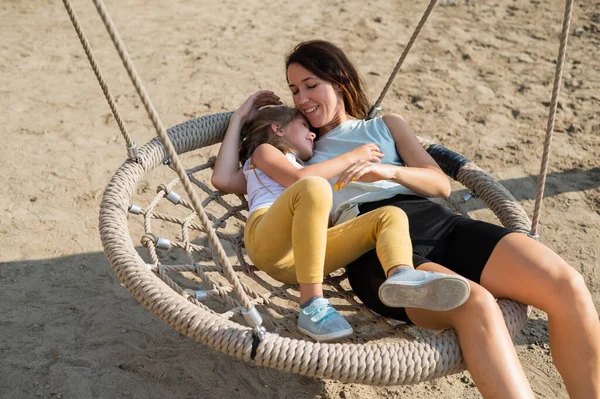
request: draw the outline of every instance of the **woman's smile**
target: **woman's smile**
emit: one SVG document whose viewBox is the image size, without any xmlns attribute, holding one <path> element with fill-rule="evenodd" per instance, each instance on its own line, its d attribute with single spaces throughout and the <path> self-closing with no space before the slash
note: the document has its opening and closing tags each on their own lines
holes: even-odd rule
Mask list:
<svg viewBox="0 0 600 399">
<path fill-rule="evenodd" d="M 310 114 L 317 110 L 319 108 L 318 104 L 317 106 L 312 106 L 314 107 L 307 108 L 303 110 L 303 114 L 306 115 Z"/>
</svg>

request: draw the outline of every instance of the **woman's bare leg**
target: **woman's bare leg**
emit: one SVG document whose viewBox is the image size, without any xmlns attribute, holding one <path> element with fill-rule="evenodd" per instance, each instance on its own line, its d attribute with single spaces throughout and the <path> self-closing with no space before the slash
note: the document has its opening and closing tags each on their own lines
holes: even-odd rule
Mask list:
<svg viewBox="0 0 600 399">
<path fill-rule="evenodd" d="M 439 312 L 421 309 L 411 308 L 406 309 L 408 315 L 413 323 L 420 327 L 431 329 L 438 329 L 455 328 L 459 337 L 461 350 L 469 371 L 474 381 L 483 397 L 504 399 L 517 398 L 534 398 L 533 393 L 518 359 L 516 351 L 499 307 L 491 293 L 481 286 L 469 280 L 471 287 L 471 293 L 469 298 L 463 305 L 449 311 Z M 454 273 L 443 266 L 433 263 L 426 263 L 418 267 L 420 270 L 448 273 Z"/>
<path fill-rule="evenodd" d="M 550 249 L 525 235 L 515 233 L 507 235 L 498 243 L 486 265 L 481 277 L 481 285 L 491 292 L 496 298 L 511 298 L 543 310 L 548 314 L 548 321 L 551 351 L 555 365 L 563 378 L 570 398 L 600 398 L 600 322 L 589 291 L 581 275 Z"/>
</svg>

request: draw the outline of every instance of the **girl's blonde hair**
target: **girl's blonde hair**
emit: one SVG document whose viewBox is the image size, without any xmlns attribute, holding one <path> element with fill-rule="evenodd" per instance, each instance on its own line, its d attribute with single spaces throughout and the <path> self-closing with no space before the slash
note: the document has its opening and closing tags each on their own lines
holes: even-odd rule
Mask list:
<svg viewBox="0 0 600 399">
<path fill-rule="evenodd" d="M 272 145 L 284 153 L 292 153 L 297 157 L 296 151 L 290 143 L 283 137 L 272 134 L 271 124 L 275 123 L 279 125 L 278 131 L 284 128 L 296 118 L 301 113 L 295 108 L 283 106 L 277 106 L 260 109 L 256 118 L 250 123 L 243 126 L 242 131 L 242 141 L 239 153 L 242 165 L 249 159 L 257 148 L 262 144 L 267 143 Z M 302 160 L 296 159 L 299 163 L 303 164 Z"/>
</svg>

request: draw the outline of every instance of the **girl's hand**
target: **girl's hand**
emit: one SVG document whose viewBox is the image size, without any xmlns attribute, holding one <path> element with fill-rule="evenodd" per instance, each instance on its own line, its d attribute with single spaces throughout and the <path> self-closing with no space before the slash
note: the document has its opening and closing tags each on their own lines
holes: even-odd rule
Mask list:
<svg viewBox="0 0 600 399">
<path fill-rule="evenodd" d="M 271 91 L 267 90 L 262 90 L 253 94 L 234 112 L 234 116 L 237 116 L 242 124 L 244 124 L 253 121 L 256 117 L 259 109 L 265 106 L 272 105 L 282 105 L 280 98 Z"/>
<path fill-rule="evenodd" d="M 366 161 L 380 163 L 380 159 L 384 156 L 380 149 L 378 145 L 373 143 L 367 143 L 349 152 L 355 161 Z"/>
<path fill-rule="evenodd" d="M 397 166 L 386 164 L 375 163 L 362 160 L 356 162 L 344 171 L 338 175 L 338 178 L 334 186 L 335 191 L 347 186 L 352 181 L 373 182 L 381 180 L 393 180 L 397 171 Z"/>
</svg>

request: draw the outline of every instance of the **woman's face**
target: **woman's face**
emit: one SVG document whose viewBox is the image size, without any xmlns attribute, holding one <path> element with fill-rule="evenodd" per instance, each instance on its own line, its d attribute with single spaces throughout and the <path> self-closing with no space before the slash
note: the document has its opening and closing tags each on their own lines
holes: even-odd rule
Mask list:
<svg viewBox="0 0 600 399">
<path fill-rule="evenodd" d="M 289 86 L 293 96 L 293 100 L 295 105 L 313 127 L 318 128 L 321 134 L 328 132 L 347 119 L 342 95 L 340 90 L 335 87 L 331 82 L 320 79 L 313 73 L 296 63 L 289 64 L 287 71 Z"/>
<path fill-rule="evenodd" d="M 298 158 L 302 160 L 307 160 L 312 157 L 314 144 L 315 134 L 309 130 L 309 126 L 307 120 L 301 115 L 297 115 L 290 123 L 280 130 L 281 134 L 293 147 L 296 150 Z"/>
</svg>

